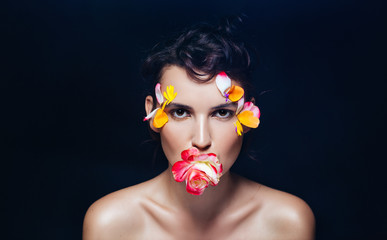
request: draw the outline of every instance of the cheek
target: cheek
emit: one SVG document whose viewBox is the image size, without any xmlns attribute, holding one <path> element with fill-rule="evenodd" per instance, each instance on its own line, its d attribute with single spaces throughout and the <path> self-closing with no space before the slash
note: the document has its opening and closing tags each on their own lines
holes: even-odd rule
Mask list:
<svg viewBox="0 0 387 240">
<path fill-rule="evenodd" d="M 233 125 L 234 121 L 223 124 L 217 124 L 217 126 L 214 130 L 213 139 L 214 146 L 217 151 L 218 156 L 223 166 L 226 171 L 231 167 L 239 155 L 241 148 L 243 140 L 243 136 L 238 136 Z"/>
<path fill-rule="evenodd" d="M 187 130 L 187 126 L 184 124 L 178 124 L 171 121 L 163 126 L 160 133 L 161 143 L 164 153 L 168 160 L 172 165 L 176 162 L 181 160 L 181 152 L 186 149 L 190 147 L 189 142 L 189 138 Z"/>
<path fill-rule="evenodd" d="M 220 161 L 223 165 L 224 170 L 227 171 L 233 164 L 239 155 L 242 145 L 243 137 L 237 135 L 235 131 L 235 127 L 233 124 L 237 120 L 233 121 L 221 122 L 217 120 L 210 121 L 209 134 L 210 134 L 212 143 L 209 151 L 217 154 Z M 160 133 L 162 148 L 170 164 L 172 165 L 176 162 L 181 160 L 181 152 L 192 146 L 191 139 L 192 137 L 190 131 L 193 123 L 190 121 L 174 122 L 176 121 L 170 121 L 163 126 Z"/>
</svg>

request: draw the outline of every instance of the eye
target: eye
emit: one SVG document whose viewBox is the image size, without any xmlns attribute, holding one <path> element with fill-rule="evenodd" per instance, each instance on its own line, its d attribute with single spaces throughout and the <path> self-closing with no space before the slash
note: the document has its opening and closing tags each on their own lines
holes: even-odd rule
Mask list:
<svg viewBox="0 0 387 240">
<path fill-rule="evenodd" d="M 173 118 L 180 119 L 185 118 L 189 116 L 189 112 L 187 110 L 183 109 L 174 109 L 173 111 L 172 109 L 170 113 Z"/>
<path fill-rule="evenodd" d="M 228 119 L 232 117 L 233 117 L 234 113 L 234 111 L 226 109 L 218 109 L 220 110 L 216 110 L 213 114 L 213 116 L 221 119 Z"/>
</svg>

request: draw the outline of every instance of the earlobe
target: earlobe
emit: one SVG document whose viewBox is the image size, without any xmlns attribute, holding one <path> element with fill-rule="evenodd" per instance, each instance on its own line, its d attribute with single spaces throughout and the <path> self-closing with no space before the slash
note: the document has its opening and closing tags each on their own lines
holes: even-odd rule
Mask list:
<svg viewBox="0 0 387 240">
<path fill-rule="evenodd" d="M 150 114 L 153 109 L 154 101 L 153 102 L 153 97 L 149 95 L 145 98 L 145 107 L 146 115 Z M 160 131 L 160 129 L 154 127 L 153 122 L 153 116 L 152 119 L 149 120 L 149 125 L 151 129 L 155 132 L 159 133 Z"/>
</svg>

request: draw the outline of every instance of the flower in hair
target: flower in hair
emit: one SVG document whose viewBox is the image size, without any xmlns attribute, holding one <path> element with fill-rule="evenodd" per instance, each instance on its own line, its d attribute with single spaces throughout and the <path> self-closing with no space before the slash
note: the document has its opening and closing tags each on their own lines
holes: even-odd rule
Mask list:
<svg viewBox="0 0 387 240">
<path fill-rule="evenodd" d="M 219 90 L 224 97 L 226 97 L 226 101 L 229 100 L 233 102 L 235 102 L 241 99 L 244 94 L 244 91 L 242 87 L 236 86 L 231 84 L 231 80 L 227 75 L 225 72 L 220 72 L 216 77 L 216 84 Z"/>
<path fill-rule="evenodd" d="M 185 180 L 186 184 L 186 189 L 188 193 L 195 195 L 201 195 L 210 183 L 213 187 L 217 185 L 222 174 L 223 169 L 215 153 L 204 154 L 200 154 L 199 150 L 195 147 L 182 151 L 181 156 L 182 160 L 175 163 L 172 168 L 172 171 L 174 178 L 177 182 L 181 182 Z"/>
<path fill-rule="evenodd" d="M 164 126 L 168 121 L 168 117 L 166 113 L 164 111 L 166 105 L 167 105 L 176 97 L 177 93 L 174 93 L 174 89 L 173 85 L 167 86 L 166 92 L 165 90 L 163 94 L 161 92 L 161 85 L 162 84 L 158 83 L 155 88 L 155 92 L 156 98 L 161 107 L 162 108 L 157 108 L 154 110 L 144 118 L 144 121 L 148 120 L 154 117 L 153 122 L 153 126 L 156 128 L 160 128 Z M 166 100 L 165 102 L 164 100 L 164 96 Z"/>
<path fill-rule="evenodd" d="M 244 99 L 243 97 L 238 101 L 237 116 L 237 120 L 234 124 L 236 128 L 235 129 L 238 135 L 241 136 L 243 132 L 243 128 L 242 125 L 243 125 L 250 128 L 257 128 L 260 122 L 259 118 L 260 118 L 260 109 L 251 102 L 248 102 L 244 103 Z"/>
</svg>

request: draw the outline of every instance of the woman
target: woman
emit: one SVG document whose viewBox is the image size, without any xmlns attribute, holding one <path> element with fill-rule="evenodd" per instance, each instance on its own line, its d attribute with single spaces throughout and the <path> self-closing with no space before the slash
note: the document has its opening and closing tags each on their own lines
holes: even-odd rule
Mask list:
<svg viewBox="0 0 387 240">
<path fill-rule="evenodd" d="M 259 109 L 251 101 L 249 90 L 250 56 L 243 44 L 235 39 L 229 24 L 223 24 L 218 27 L 201 24 L 185 31 L 178 37 L 160 48 L 145 61 L 143 69 L 144 77 L 154 82 L 155 94 L 145 98 L 145 109 L 151 130 L 159 137 L 163 151 L 169 163 L 168 169 L 156 177 L 148 181 L 110 194 L 100 199 L 91 206 L 85 215 L 83 240 L 100 239 L 298 239 L 314 239 L 314 217 L 312 211 L 304 201 L 292 195 L 268 187 L 231 173 L 229 170 L 238 157 L 242 147 L 243 135 L 251 129 L 258 127 L 260 114 Z"/>
</svg>

